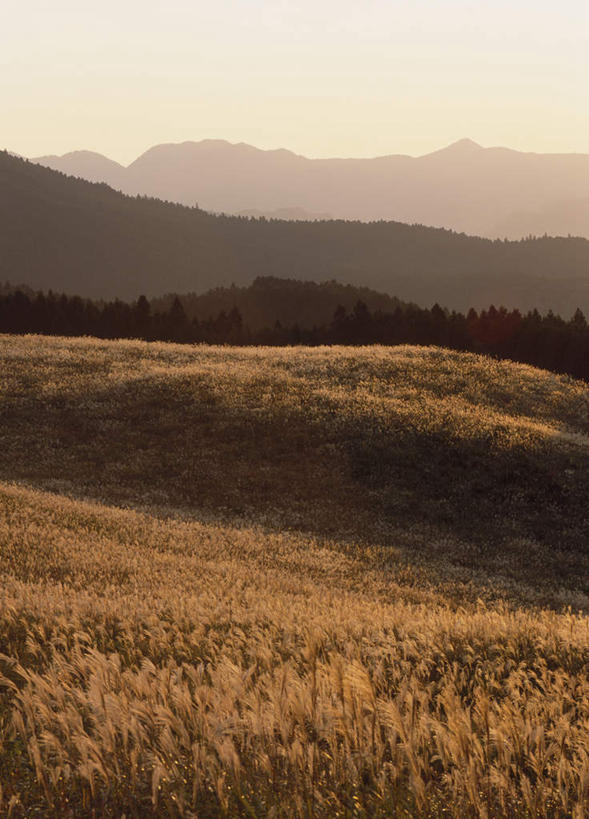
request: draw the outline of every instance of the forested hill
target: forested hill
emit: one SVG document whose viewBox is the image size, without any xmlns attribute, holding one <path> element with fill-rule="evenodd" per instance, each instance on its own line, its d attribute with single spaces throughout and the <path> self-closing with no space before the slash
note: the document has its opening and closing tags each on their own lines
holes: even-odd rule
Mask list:
<svg viewBox="0 0 589 819">
<path fill-rule="evenodd" d="M 442 230 L 391 222 L 289 222 L 220 216 L 156 200 L 127 197 L 105 186 L 72 178 L 0 152 L 0 279 L 44 289 L 49 288 L 96 298 L 136 298 L 141 292 L 151 296 L 172 292 L 202 292 L 213 287 L 250 284 L 257 276 L 274 276 L 323 281 L 332 279 L 376 289 L 425 306 L 437 302 L 460 311 L 496 303 L 527 310 L 532 307 L 571 315 L 577 306 L 589 313 L 589 241 L 573 238 L 543 238 L 512 242 L 486 240 Z"/>
<path fill-rule="evenodd" d="M 201 294 L 191 293 L 179 295 L 180 301 L 189 319 L 205 320 L 217 316 L 223 311 L 228 314 L 236 307 L 245 323 L 252 332 L 271 327 L 277 322 L 286 327 L 295 325 L 307 329 L 330 323 L 338 306 L 351 311 L 360 300 L 369 310 L 389 313 L 407 306 L 394 297 L 363 287 L 342 284 L 332 280 L 320 283 L 270 277 L 259 277 L 248 287 L 219 287 Z M 165 312 L 170 309 L 177 294 L 168 294 L 162 297 L 153 299 L 151 305 L 153 312 Z"/>
</svg>

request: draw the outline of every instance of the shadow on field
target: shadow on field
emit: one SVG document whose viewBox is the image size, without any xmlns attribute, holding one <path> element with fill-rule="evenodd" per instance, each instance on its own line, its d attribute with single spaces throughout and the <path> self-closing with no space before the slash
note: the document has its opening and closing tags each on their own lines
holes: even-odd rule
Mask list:
<svg viewBox="0 0 589 819">
<path fill-rule="evenodd" d="M 586 509 L 586 488 L 589 484 L 589 460 L 580 448 L 559 448 L 556 444 L 498 447 L 491 437 L 467 438 L 410 429 L 393 417 L 386 429 L 372 424 L 365 416 L 349 419 L 327 403 L 257 402 L 250 394 L 238 401 L 226 396 L 203 378 L 177 376 L 121 383 L 108 390 L 89 390 L 82 396 L 58 391 L 40 398 L 32 389 L 14 398 L 4 396 L 1 407 L 0 477 L 117 505 L 179 507 L 189 513 L 213 516 L 228 521 L 245 518 L 275 529 L 292 528 L 336 539 L 355 539 L 368 544 L 394 544 L 400 532 L 426 531 L 444 546 L 443 559 L 466 568 L 507 574 L 516 581 L 586 589 L 589 565 L 589 522 Z M 421 544 L 417 535 L 412 544 L 424 561 L 436 559 L 430 538 Z"/>
</svg>

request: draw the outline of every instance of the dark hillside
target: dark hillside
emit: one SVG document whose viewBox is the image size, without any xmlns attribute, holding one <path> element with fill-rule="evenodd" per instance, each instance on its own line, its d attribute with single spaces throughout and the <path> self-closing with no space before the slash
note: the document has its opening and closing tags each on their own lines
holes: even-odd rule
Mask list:
<svg viewBox="0 0 589 819">
<path fill-rule="evenodd" d="M 464 310 L 493 303 L 526 309 L 536 306 L 570 316 L 577 306 L 589 313 L 589 241 L 572 238 L 543 238 L 514 242 L 492 241 L 436 229 L 390 222 L 293 222 L 220 216 L 156 200 L 126 197 L 103 185 L 84 182 L 3 153 L 0 159 L 0 279 L 26 284 L 34 288 L 51 288 L 84 296 L 134 298 L 143 292 L 151 296 L 171 292 L 201 292 L 213 287 L 250 284 L 257 276 L 275 276 L 323 281 L 335 279 L 384 291 L 425 306 L 438 302 L 451 308 Z"/>
</svg>

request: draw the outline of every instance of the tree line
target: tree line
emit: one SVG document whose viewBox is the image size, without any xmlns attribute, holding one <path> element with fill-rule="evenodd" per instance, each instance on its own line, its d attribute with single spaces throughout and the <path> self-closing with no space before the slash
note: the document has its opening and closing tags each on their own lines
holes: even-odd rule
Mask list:
<svg viewBox="0 0 589 819">
<path fill-rule="evenodd" d="M 128 338 L 170 342 L 268 346 L 341 344 L 345 345 L 398 344 L 434 345 L 457 350 L 475 352 L 529 364 L 589 381 L 589 325 L 579 308 L 569 321 L 551 312 L 541 315 L 536 309 L 524 314 L 517 310 L 491 307 L 483 311 L 469 310 L 466 314 L 444 309 L 436 304 L 431 309 L 401 304 L 394 311 L 370 310 L 363 301 L 358 301 L 351 310 L 339 305 L 329 322 L 305 327 L 296 322 L 285 326 L 279 321 L 255 330 L 249 328 L 237 306 L 205 319 L 188 316 L 180 298 L 176 295 L 167 309 L 153 309 L 145 295 L 131 303 L 120 301 L 96 302 L 78 297 L 0 288 L 0 332 L 18 334 L 28 333 L 70 336 L 92 336 L 105 339 Z"/>
</svg>

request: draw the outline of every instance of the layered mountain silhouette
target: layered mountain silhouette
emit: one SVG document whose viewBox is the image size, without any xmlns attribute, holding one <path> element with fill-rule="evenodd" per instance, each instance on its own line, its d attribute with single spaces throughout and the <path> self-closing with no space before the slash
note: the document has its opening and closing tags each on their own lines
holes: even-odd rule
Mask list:
<svg viewBox="0 0 589 819">
<path fill-rule="evenodd" d="M 396 155 L 365 159 L 309 159 L 286 150 L 260 150 L 249 145 L 213 140 L 154 146 L 126 167 L 95 153 L 80 150 L 60 157 L 53 156 L 37 157 L 34 162 L 92 181 L 102 181 L 130 195 L 140 194 L 189 205 L 196 205 L 211 212 L 244 213 L 272 218 L 300 219 L 393 220 L 441 227 L 493 238 L 519 238 L 531 235 L 589 235 L 589 155 L 524 153 L 500 147 L 485 148 L 466 138 L 446 148 L 418 158 Z"/>
<path fill-rule="evenodd" d="M 73 178 L 3 152 L 0 156 L 0 280 L 96 298 L 136 298 L 141 292 L 151 297 L 168 292 L 203 292 L 214 287 L 251 284 L 260 275 L 322 282 L 332 280 L 371 288 L 426 307 L 436 302 L 453 309 L 465 310 L 501 304 L 526 310 L 535 307 L 571 315 L 577 307 L 589 313 L 589 241 L 578 238 L 548 238 L 511 242 L 460 235 L 448 230 L 390 222 L 286 221 L 212 215 L 202 210 L 145 198 L 128 197 L 104 185 Z"/>
</svg>

